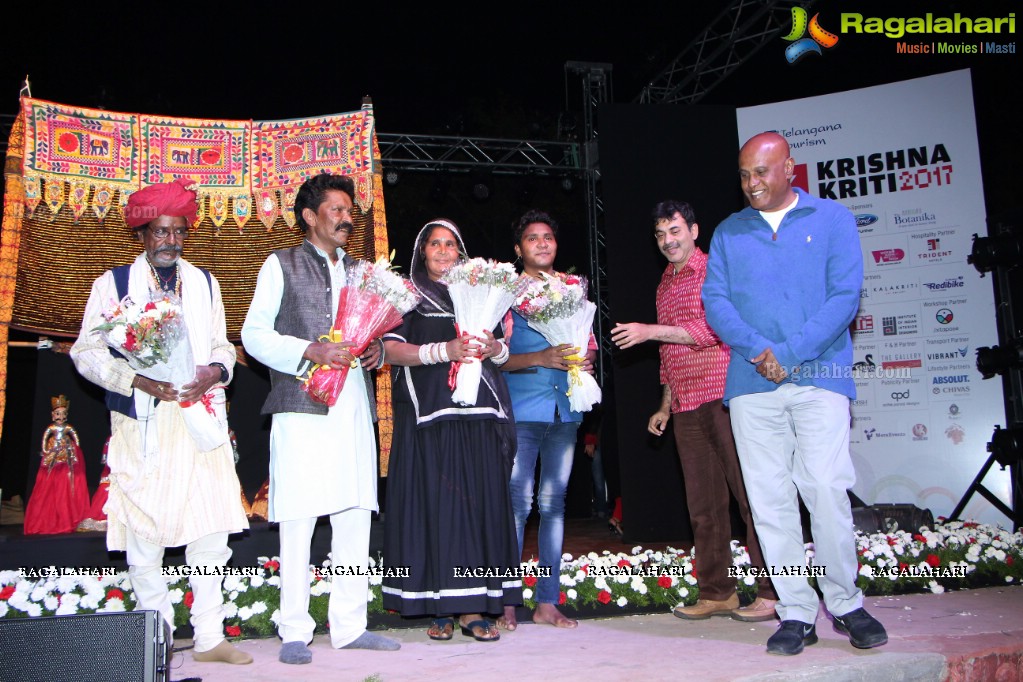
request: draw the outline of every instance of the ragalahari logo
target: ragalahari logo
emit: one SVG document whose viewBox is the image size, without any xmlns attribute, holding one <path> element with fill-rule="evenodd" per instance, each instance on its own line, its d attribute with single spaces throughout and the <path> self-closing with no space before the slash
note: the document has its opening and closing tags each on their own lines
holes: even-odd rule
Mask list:
<svg viewBox="0 0 1023 682">
<path fill-rule="evenodd" d="M 808 22 L 806 9 L 797 6 L 791 8 L 792 18 L 792 27 L 790 33 L 782 39 L 791 43 L 785 49 L 786 60 L 792 65 L 811 53 L 822 54 L 821 47 L 832 48 L 838 43 L 838 36 L 822 28 L 818 22 L 819 13 L 814 15 Z M 804 37 L 808 31 L 810 37 Z"/>
</svg>

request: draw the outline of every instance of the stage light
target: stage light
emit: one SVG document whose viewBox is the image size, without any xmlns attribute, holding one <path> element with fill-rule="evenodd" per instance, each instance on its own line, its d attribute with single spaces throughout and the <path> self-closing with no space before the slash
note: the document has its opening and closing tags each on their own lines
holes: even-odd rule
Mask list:
<svg viewBox="0 0 1023 682">
<path fill-rule="evenodd" d="M 570 175 L 566 174 L 567 175 L 562 176 L 561 182 L 561 186 L 562 190 L 566 193 L 570 193 L 574 190 L 575 186 L 575 182 L 574 178 Z"/>
<path fill-rule="evenodd" d="M 1017 427 L 1005 429 L 997 425 L 990 441 L 987 445 L 987 450 L 1003 468 L 1023 461 L 1023 428 Z"/>
<path fill-rule="evenodd" d="M 395 169 L 387 169 L 384 174 L 384 178 L 386 185 L 392 187 L 397 185 L 400 180 L 400 176 L 399 172 Z"/>
<path fill-rule="evenodd" d="M 973 265 L 982 275 L 998 267 L 1012 268 L 1018 266 L 1023 260 L 1023 239 L 1009 230 L 992 237 L 980 237 L 976 234 L 973 235 L 972 253 L 967 257 L 967 262 Z"/>
<path fill-rule="evenodd" d="M 571 112 L 560 112 L 558 119 L 558 139 L 563 140 L 577 140 L 579 127 L 576 115 Z"/>
<path fill-rule="evenodd" d="M 470 176 L 471 191 L 473 198 L 479 202 L 485 202 L 491 197 L 492 189 L 492 173 L 488 171 L 477 171 L 472 172 Z"/>
<path fill-rule="evenodd" d="M 982 375 L 983 379 L 989 379 L 997 375 L 1003 374 L 1011 369 L 1023 367 L 1023 339 L 1017 339 L 1010 340 L 1008 345 L 1004 347 L 996 345 L 992 347 L 980 347 L 976 349 L 976 368 Z"/>
</svg>

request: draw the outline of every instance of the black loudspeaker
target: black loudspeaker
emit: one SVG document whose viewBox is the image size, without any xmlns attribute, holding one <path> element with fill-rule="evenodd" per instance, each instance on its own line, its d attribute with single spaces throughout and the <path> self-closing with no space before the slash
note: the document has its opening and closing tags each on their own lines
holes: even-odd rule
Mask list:
<svg viewBox="0 0 1023 682">
<path fill-rule="evenodd" d="M 0 619 L 0 680 L 14 682 L 139 682 L 164 681 L 168 679 L 168 654 L 172 643 L 168 627 L 157 611 L 135 611 L 128 612 L 11 619 Z"/>
<path fill-rule="evenodd" d="M 864 507 L 856 507 L 852 508 L 854 528 L 864 533 L 875 533 L 880 532 L 889 533 L 899 530 L 915 533 L 922 525 L 933 529 L 934 522 L 932 512 L 928 509 L 922 509 L 911 504 L 878 504 Z"/>
</svg>

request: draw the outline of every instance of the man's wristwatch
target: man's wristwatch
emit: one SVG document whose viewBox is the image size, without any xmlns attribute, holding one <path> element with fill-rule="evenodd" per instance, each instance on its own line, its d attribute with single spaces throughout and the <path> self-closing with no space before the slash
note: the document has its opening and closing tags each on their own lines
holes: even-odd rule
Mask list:
<svg viewBox="0 0 1023 682">
<path fill-rule="evenodd" d="M 228 382 L 229 377 L 229 373 L 225 365 L 219 362 L 208 363 L 210 364 L 208 366 L 218 368 L 220 372 L 219 381 L 220 383 L 225 384 Z"/>
</svg>

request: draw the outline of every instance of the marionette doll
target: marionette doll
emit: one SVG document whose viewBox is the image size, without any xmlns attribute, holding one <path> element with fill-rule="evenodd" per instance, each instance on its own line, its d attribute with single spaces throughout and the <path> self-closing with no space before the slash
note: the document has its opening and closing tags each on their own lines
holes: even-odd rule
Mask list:
<svg viewBox="0 0 1023 682">
<path fill-rule="evenodd" d="M 52 422 L 46 429 L 42 438 L 41 462 L 32 493 L 26 509 L 24 527 L 25 534 L 52 534 L 73 532 L 82 520 L 89 516 L 90 505 L 84 460 L 76 431 L 67 422 L 70 401 L 63 395 L 51 398 Z"/>
</svg>

